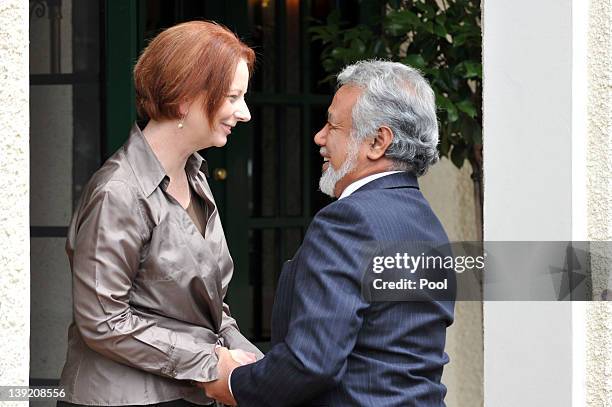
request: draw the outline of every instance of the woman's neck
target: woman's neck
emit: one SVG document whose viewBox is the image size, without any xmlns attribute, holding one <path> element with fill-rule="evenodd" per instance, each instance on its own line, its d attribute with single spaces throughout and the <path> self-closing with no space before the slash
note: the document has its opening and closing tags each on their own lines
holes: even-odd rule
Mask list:
<svg viewBox="0 0 612 407">
<path fill-rule="evenodd" d="M 171 180 L 184 177 L 185 166 L 188 159 L 197 149 L 188 142 L 188 137 L 185 137 L 174 121 L 163 121 L 161 122 L 150 120 L 142 132 L 157 158 Z"/>
</svg>

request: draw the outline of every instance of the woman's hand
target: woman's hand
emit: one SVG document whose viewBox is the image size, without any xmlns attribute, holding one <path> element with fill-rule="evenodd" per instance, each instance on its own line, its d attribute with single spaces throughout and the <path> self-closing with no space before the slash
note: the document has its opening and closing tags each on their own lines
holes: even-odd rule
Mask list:
<svg viewBox="0 0 612 407">
<path fill-rule="evenodd" d="M 256 362 L 257 361 L 256 356 L 254 353 L 242 350 L 243 349 L 231 349 L 233 350 L 229 350 L 231 357 L 238 363 L 240 363 L 240 365 L 244 365 Z"/>
</svg>

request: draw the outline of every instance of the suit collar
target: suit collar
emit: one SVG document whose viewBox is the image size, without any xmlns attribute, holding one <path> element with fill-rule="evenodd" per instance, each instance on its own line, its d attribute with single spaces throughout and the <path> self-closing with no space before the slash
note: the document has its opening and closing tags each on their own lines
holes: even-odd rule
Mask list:
<svg viewBox="0 0 612 407">
<path fill-rule="evenodd" d="M 419 189 L 418 181 L 415 175 L 409 172 L 400 172 L 378 178 L 367 183 L 356 190 L 353 194 L 368 190 L 379 189 L 404 188 L 414 188 Z"/>
<path fill-rule="evenodd" d="M 162 189 L 167 186 L 169 179 L 163 167 L 159 161 L 136 123 L 132 127 L 128 141 L 123 146 L 127 160 L 131 167 L 143 192 L 148 197 L 163 182 Z M 188 159 L 186 166 L 186 171 L 189 176 L 196 176 L 198 171 L 202 171 L 208 176 L 207 162 L 197 153 L 193 153 Z"/>
</svg>

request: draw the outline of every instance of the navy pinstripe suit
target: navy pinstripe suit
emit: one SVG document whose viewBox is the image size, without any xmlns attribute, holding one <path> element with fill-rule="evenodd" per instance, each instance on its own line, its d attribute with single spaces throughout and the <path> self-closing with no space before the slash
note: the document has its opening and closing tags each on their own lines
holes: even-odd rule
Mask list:
<svg viewBox="0 0 612 407">
<path fill-rule="evenodd" d="M 446 242 L 447 238 L 442 226 L 419 190 L 417 180 L 413 175 L 404 172 L 385 176 L 366 184 L 349 196 L 330 204 L 316 215 L 295 257 L 285 264 L 279 281 L 272 317 L 272 348 L 265 358 L 253 364 L 236 368 L 230 377 L 234 396 L 240 406 L 291 406 L 295 405 L 332 406 L 404 406 L 434 407 L 444 406 L 445 386 L 440 383 L 443 366 L 449 359 L 444 352 L 446 328 L 452 323 L 454 302 L 450 301 L 367 303 L 360 294 L 364 268 L 357 253 L 369 242 L 412 240 Z"/>
</svg>

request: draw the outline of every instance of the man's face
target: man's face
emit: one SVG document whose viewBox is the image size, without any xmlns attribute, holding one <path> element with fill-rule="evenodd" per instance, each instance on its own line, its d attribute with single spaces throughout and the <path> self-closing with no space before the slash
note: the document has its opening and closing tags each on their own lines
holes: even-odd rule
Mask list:
<svg viewBox="0 0 612 407">
<path fill-rule="evenodd" d="M 350 174 L 357 163 L 359 144 L 353 141 L 351 134 L 352 124 L 352 110 L 362 91 L 358 87 L 345 85 L 337 91 L 328 110 L 328 119 L 325 125 L 314 137 L 315 143 L 321 147 L 321 154 L 324 158 L 322 169 L 322 176 L 319 184 L 321 191 L 331 196 L 339 196 L 344 189 L 351 183 Z"/>
</svg>

